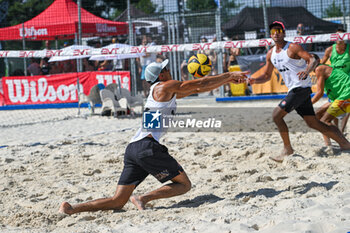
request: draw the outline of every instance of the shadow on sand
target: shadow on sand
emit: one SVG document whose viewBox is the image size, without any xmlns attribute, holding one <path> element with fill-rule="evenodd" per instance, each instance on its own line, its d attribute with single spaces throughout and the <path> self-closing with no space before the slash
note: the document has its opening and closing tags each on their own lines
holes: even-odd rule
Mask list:
<svg viewBox="0 0 350 233">
<path fill-rule="evenodd" d="M 242 192 L 236 195 L 235 198 L 236 199 L 247 197 L 253 197 L 261 195 L 266 197 L 267 198 L 271 198 L 278 195 L 283 192 L 289 191 L 293 191 L 294 193 L 303 194 L 307 193 L 308 192 L 313 188 L 318 187 L 322 187 L 326 189 L 327 191 L 333 188 L 333 186 L 337 184 L 339 182 L 337 181 L 331 181 L 327 183 L 323 183 L 311 182 L 303 185 L 295 186 L 289 186 L 287 189 L 278 191 L 274 189 L 268 188 L 258 189 L 260 190 L 244 193 Z"/>
<path fill-rule="evenodd" d="M 223 200 L 225 199 L 212 194 L 207 194 L 209 195 L 201 195 L 196 197 L 192 199 L 182 201 L 173 205 L 169 207 L 158 207 L 155 209 L 159 209 L 180 208 L 192 208 L 201 206 L 202 204 L 209 203 L 215 203 L 219 201 Z"/>
</svg>

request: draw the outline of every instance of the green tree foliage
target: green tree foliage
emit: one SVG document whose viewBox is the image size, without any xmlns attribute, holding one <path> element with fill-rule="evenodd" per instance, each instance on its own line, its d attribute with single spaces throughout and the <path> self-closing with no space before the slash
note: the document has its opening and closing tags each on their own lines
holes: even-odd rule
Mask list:
<svg viewBox="0 0 350 233">
<path fill-rule="evenodd" d="M 186 5 L 187 9 L 190 11 L 203 11 L 207 10 L 216 9 L 217 7 L 217 6 L 214 0 L 187 0 Z"/>
<path fill-rule="evenodd" d="M 9 5 L 8 12 L 6 20 L 7 23 L 5 25 L 1 25 L 2 27 L 16 25 L 22 23 L 31 19 L 39 14 L 47 8 L 54 0 L 47 0 L 43 1 L 39 0 L 9 0 Z"/>
<path fill-rule="evenodd" d="M 122 13 L 126 8 L 127 10 L 127 1 L 125 0 L 103 0 L 99 1 L 93 0 L 82 0 L 82 7 L 86 10 L 98 16 L 106 18 L 112 20 Z M 136 7 L 146 13 L 153 14 L 156 8 L 151 1 L 152 0 L 130 0 L 130 4 L 136 4 Z M 75 2 L 78 0 L 74 0 Z"/>
<path fill-rule="evenodd" d="M 6 19 L 6 24 L 2 24 L 1 27 L 10 26 L 16 25 L 22 23 L 31 19 L 38 15 L 54 2 L 54 0 L 0 0 L 0 1 L 8 1 L 9 5 L 8 13 Z M 82 0 L 82 8 L 88 11 L 97 16 L 113 20 L 117 16 L 124 11 L 127 7 L 127 0 L 98 0 L 100 1 L 92 0 Z M 150 0 L 130 0 L 131 4 L 135 4 L 137 8 L 145 12 L 146 13 L 151 14 L 155 12 L 156 8 Z M 72 1 L 77 2 L 77 0 Z"/>
<path fill-rule="evenodd" d="M 210 10 L 218 8 L 217 7 L 217 5 L 214 0 L 187 0 L 187 2 L 186 6 L 189 11 L 206 11 Z M 237 4 L 235 0 L 220 0 L 222 14 L 226 15 L 230 15 L 231 10 L 239 7 L 244 4 L 241 4 L 243 3 Z"/>
<path fill-rule="evenodd" d="M 323 13 L 327 16 L 325 17 L 339 17 L 343 15 L 342 9 L 341 5 L 336 5 L 334 0 L 333 0 L 332 4 L 326 9 L 325 8 L 325 13 Z"/>
<path fill-rule="evenodd" d="M 127 1 L 125 0 L 102 0 L 98 1 L 94 0 L 82 0 L 82 8 L 100 17 L 103 17 L 111 20 L 115 18 L 115 12 L 123 12 L 127 7 Z M 139 2 L 136 0 L 131 0 L 131 2 Z M 77 0 L 73 1 L 77 2 Z"/>
<path fill-rule="evenodd" d="M 236 3 L 236 1 L 234 0 L 221 0 L 221 6 L 222 6 L 221 10 L 221 14 L 223 21 L 224 22 L 225 22 L 231 19 L 233 15 L 232 10 L 240 7 L 244 4 L 242 3 Z"/>
<path fill-rule="evenodd" d="M 217 7 L 217 6 L 214 0 L 187 0 L 185 10 L 189 12 L 197 12 L 204 11 L 208 12 L 209 11 L 214 12 Z M 187 26 L 192 27 L 215 27 L 215 25 L 214 14 L 212 15 L 203 15 L 199 17 L 193 16 L 195 17 L 188 17 L 186 18 L 186 22 Z"/>
<path fill-rule="evenodd" d="M 11 26 L 23 23 L 33 18 L 38 15 L 46 9 L 49 5 L 53 3 L 54 0 L 44 0 L 46 1 L 38 0 L 7 0 L 9 4 L 6 20 L 0 25 L 0 27 L 4 27 Z M 22 41 L 6 41 L 2 42 L 4 47 L 7 49 L 12 49 L 16 50 L 18 49 L 22 49 Z M 42 42 L 32 41 L 26 43 L 27 48 L 36 49 L 40 49 L 42 46 Z"/>
<path fill-rule="evenodd" d="M 152 2 L 151 0 L 131 0 L 130 3 L 131 4 L 135 6 L 136 6 L 136 8 L 148 14 L 152 14 L 155 12 L 156 8 L 156 7 Z M 124 4 L 120 4 L 119 2 L 119 6 L 114 9 L 112 14 L 111 19 L 115 19 L 118 16 L 126 9 L 127 9 L 127 3 L 125 0 Z"/>
<path fill-rule="evenodd" d="M 154 13 L 156 9 L 155 5 L 150 1 L 152 0 L 141 0 L 136 4 L 136 8 L 137 8 L 142 11 L 148 14 L 150 14 Z"/>
<path fill-rule="evenodd" d="M 188 8 L 185 10 L 192 11 L 211 11 L 215 10 L 218 7 L 214 0 L 187 0 L 186 8 Z M 237 3 L 236 0 L 220 0 L 221 10 L 221 16 L 222 22 L 225 22 L 230 19 L 233 15 L 233 10 L 242 6 L 244 4 L 242 3 Z M 215 22 L 212 18 L 207 20 L 202 17 L 196 17 L 198 18 L 191 19 L 191 22 L 187 21 L 188 25 L 198 26 L 215 27 Z"/>
</svg>

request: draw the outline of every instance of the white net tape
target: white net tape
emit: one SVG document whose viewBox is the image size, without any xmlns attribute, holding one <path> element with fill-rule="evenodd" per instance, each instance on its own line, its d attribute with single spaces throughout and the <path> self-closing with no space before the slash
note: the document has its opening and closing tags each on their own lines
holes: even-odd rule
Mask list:
<svg viewBox="0 0 350 233">
<path fill-rule="evenodd" d="M 19 51 L 11 50 L 4 50 L 0 51 L 0 58 L 12 57 L 13 58 L 42 57 L 67 56 L 75 56 L 78 58 L 83 55 L 105 55 L 128 54 L 134 54 L 147 52 L 148 53 L 171 52 L 207 50 L 226 48 L 246 48 L 272 46 L 274 43 L 271 38 L 264 38 L 266 39 L 248 40 L 224 41 L 209 43 L 179 44 L 146 46 L 135 46 L 116 48 L 106 48 L 86 49 L 56 50 L 17 50 Z M 326 34 L 312 35 L 289 37 L 286 38 L 287 41 L 291 41 L 297 43 L 309 43 L 332 42 L 340 40 L 350 40 L 350 33 L 334 33 L 332 34 Z"/>
</svg>

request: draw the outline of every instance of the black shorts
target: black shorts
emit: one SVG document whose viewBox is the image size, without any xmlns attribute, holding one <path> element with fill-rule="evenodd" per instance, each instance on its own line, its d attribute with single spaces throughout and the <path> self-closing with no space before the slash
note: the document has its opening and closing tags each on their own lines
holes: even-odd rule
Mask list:
<svg viewBox="0 0 350 233">
<path fill-rule="evenodd" d="M 181 167 L 178 163 L 168 152 L 167 146 L 162 145 L 154 139 L 149 137 L 146 137 L 138 141 L 130 143 L 127 147 L 125 152 L 124 159 L 124 167 L 120 178 L 118 184 L 121 185 L 138 185 L 150 174 L 163 183 L 175 177 L 185 170 Z"/>
<path fill-rule="evenodd" d="M 278 106 L 285 111 L 289 113 L 295 109 L 297 112 L 301 117 L 309 115 L 315 115 L 310 95 L 312 92 L 310 87 L 302 88 L 304 87 L 298 87 L 289 91 L 286 97 L 280 102 Z"/>
</svg>

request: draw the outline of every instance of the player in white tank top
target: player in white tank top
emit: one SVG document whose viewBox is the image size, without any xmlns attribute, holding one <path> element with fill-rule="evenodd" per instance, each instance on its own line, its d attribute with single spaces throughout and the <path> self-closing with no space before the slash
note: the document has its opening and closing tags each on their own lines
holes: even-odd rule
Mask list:
<svg viewBox="0 0 350 233">
<path fill-rule="evenodd" d="M 340 132 L 340 131 L 321 122 L 315 117 L 315 113 L 311 101 L 310 94 L 312 93 L 311 88 L 311 81 L 308 75 L 316 67 L 317 63 L 316 59 L 298 44 L 285 41 L 285 28 L 282 22 L 276 21 L 269 25 L 270 31 L 270 35 L 275 43 L 275 46 L 269 50 L 266 56 L 266 64 L 262 75 L 254 79 L 249 79 L 250 84 L 257 84 L 266 82 L 270 80 L 274 67 L 276 67 L 282 76 L 289 90 L 287 95 L 273 111 L 273 119 L 279 130 L 284 146 L 281 153 L 270 157 L 273 161 L 282 162 L 285 156 L 293 154 L 294 151 L 291 145 L 287 126 L 284 120 L 284 118 L 287 114 L 295 109 L 300 116 L 302 117 L 309 127 L 315 129 L 337 141 L 342 149 L 350 149 L 350 144 Z"/>
<path fill-rule="evenodd" d="M 168 116 L 175 114 L 176 108 L 176 93 L 174 96 L 171 100 L 163 102 L 159 102 L 154 99 L 152 94 L 150 94 L 147 99 L 145 106 L 144 105 L 145 110 L 154 111 L 159 110 L 160 114 Z M 141 140 L 142 139 L 150 134 L 151 134 L 154 139 L 158 141 L 159 141 L 160 137 L 164 135 L 165 131 L 161 129 L 161 130 L 142 129 L 144 127 L 140 127 L 134 137 L 131 139 L 130 143 Z M 153 93 L 153 88 L 161 82 L 155 82 L 150 88 L 150 93 Z"/>
<path fill-rule="evenodd" d="M 302 59 L 298 59 L 290 58 L 288 55 L 288 49 L 291 43 L 292 42 L 287 42 L 287 43 L 278 54 L 276 51 L 277 46 L 274 46 L 272 49 L 271 59 L 272 63 L 282 76 L 286 86 L 287 86 L 288 90 L 289 91 L 297 87 L 312 87 L 311 78 L 308 76 L 305 80 L 299 79 L 298 74 L 301 71 L 306 70 L 307 66 L 306 62 Z"/>
<path fill-rule="evenodd" d="M 167 148 L 159 143 L 158 141 L 162 133 L 142 132 L 140 129 L 136 134 L 131 143 L 127 146 L 124 157 L 124 167 L 118 183 L 117 189 L 113 197 L 99 199 L 84 203 L 72 205 L 67 202 L 61 204 L 60 211 L 67 214 L 73 214 L 86 211 L 109 210 L 121 209 L 130 200 L 140 210 L 145 209 L 145 204 L 150 201 L 162 198 L 167 198 L 183 194 L 191 189 L 191 183 L 183 169 L 177 161 L 169 155 Z M 150 110 L 169 111 L 173 112 L 176 108 L 176 98 L 182 98 L 197 93 L 207 92 L 229 83 L 245 81 L 248 72 L 230 72 L 194 80 L 183 81 L 172 80 L 170 73 L 166 68 L 168 61 L 167 59 L 162 63 L 152 63 L 147 66 L 145 73 L 146 80 L 150 82 L 152 86 L 145 108 Z M 131 197 L 133 190 L 150 174 L 161 182 L 172 181 L 172 182 L 146 194 Z"/>
</svg>

